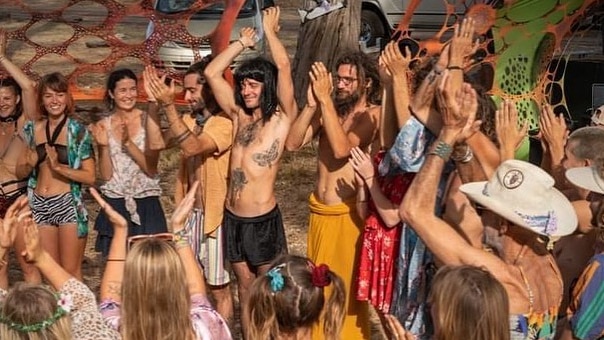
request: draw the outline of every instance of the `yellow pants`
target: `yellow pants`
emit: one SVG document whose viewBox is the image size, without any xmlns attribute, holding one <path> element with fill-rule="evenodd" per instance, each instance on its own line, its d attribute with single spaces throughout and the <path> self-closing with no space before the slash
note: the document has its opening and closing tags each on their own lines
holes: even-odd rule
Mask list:
<svg viewBox="0 0 604 340">
<path fill-rule="evenodd" d="M 340 339 L 346 340 L 369 339 L 370 333 L 368 307 L 367 302 L 360 302 L 355 299 L 355 284 L 357 251 L 360 247 L 360 239 L 362 223 L 354 208 L 354 201 L 348 204 L 344 203 L 330 206 L 320 203 L 312 193 L 309 199 L 310 214 L 308 238 L 308 257 L 318 265 L 324 263 L 328 265 L 330 269 L 341 277 L 345 284 L 347 298 L 345 319 Z M 312 339 L 324 339 L 322 322 L 313 328 Z M 325 292 L 325 301 L 327 301 L 331 293 L 331 287 L 327 286 Z"/>
</svg>

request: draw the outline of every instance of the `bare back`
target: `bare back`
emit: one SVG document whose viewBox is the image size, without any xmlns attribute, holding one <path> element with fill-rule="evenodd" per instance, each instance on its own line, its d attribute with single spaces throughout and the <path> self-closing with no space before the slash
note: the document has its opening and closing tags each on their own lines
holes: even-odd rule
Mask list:
<svg viewBox="0 0 604 340">
<path fill-rule="evenodd" d="M 261 215 L 268 212 L 274 208 L 276 204 L 274 188 L 279 162 L 283 152 L 285 143 L 291 124 L 291 119 L 283 113 L 279 108 L 269 120 L 264 124 L 262 118 L 248 115 L 240 109 L 233 122 L 233 128 L 235 132 L 233 146 L 231 151 L 230 174 L 230 181 L 226 204 L 227 208 L 236 215 L 243 217 L 252 217 Z"/>
</svg>

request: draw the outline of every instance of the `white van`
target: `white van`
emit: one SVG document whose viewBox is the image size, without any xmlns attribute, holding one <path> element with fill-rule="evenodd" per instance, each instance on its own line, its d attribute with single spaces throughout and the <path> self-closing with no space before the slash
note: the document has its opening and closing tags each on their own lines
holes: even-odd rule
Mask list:
<svg viewBox="0 0 604 340">
<path fill-rule="evenodd" d="M 396 29 L 404 14 L 411 0 L 362 0 L 361 25 L 361 31 L 359 41 L 367 46 L 375 46 L 377 38 L 381 38 L 383 42 L 389 39 L 392 32 Z M 432 36 L 441 29 L 446 17 L 445 1 L 456 5 L 456 13 L 462 16 L 467 8 L 459 0 L 421 0 L 411 19 L 410 26 L 411 36 L 416 39 L 420 40 Z M 467 3 L 474 3 L 474 1 L 466 0 Z"/>
<path fill-rule="evenodd" d="M 264 43 L 262 31 L 262 20 L 261 13 L 263 8 L 273 6 L 273 0 L 246 0 L 239 13 L 231 32 L 230 41 L 239 40 L 239 31 L 245 27 L 255 27 L 261 38 L 255 49 L 245 49 L 235 60 L 233 66 L 237 66 L 241 62 L 258 56 L 264 52 Z M 194 52 L 189 44 L 179 41 L 168 41 L 158 49 L 158 66 L 184 72 L 194 61 Z M 220 2 L 211 5 L 194 14 L 188 22 L 188 30 L 191 35 L 198 37 L 208 36 L 218 25 L 224 9 L 224 3 Z M 175 14 L 188 10 L 195 0 L 157 0 L 155 4 L 155 10 L 164 14 Z M 205 38 L 198 52 L 201 58 L 211 54 L 210 40 Z M 153 31 L 154 27 L 153 22 L 150 22 L 147 29 L 147 38 Z"/>
</svg>

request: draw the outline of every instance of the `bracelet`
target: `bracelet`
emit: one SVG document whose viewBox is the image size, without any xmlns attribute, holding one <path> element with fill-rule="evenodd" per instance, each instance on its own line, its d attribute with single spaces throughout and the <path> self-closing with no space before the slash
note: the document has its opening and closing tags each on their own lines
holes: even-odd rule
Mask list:
<svg viewBox="0 0 604 340">
<path fill-rule="evenodd" d="M 463 68 L 460 66 L 448 66 L 447 69 L 450 70 L 462 70 L 463 72 Z"/>
<path fill-rule="evenodd" d="M 376 176 L 369 176 L 371 177 L 364 178 L 363 177 L 364 181 L 367 181 L 374 178 Z"/>
<path fill-rule="evenodd" d="M 241 45 L 243 49 L 244 49 L 248 48 L 246 46 L 241 39 L 238 39 L 237 42 L 239 42 Z"/>
<path fill-rule="evenodd" d="M 162 107 L 163 107 L 165 108 L 174 104 L 174 102 L 165 102 L 167 103 L 162 103 Z"/>
<path fill-rule="evenodd" d="M 175 245 L 175 248 L 178 249 L 189 246 L 189 235 L 187 230 L 183 228 L 183 229 L 180 230 L 173 233 L 173 241 Z"/>
<path fill-rule="evenodd" d="M 456 152 L 452 153 L 451 158 L 453 161 L 458 162 L 465 163 L 463 164 L 470 162 L 473 158 L 473 153 L 470 147 L 466 144 L 465 145 L 465 151 L 464 155 L 460 156 L 458 156 Z"/>
<path fill-rule="evenodd" d="M 435 147 L 434 147 L 426 154 L 431 155 L 435 155 L 441 158 L 445 161 L 448 161 L 450 156 L 452 152 L 452 148 L 451 145 L 450 145 L 445 142 L 441 140 L 439 140 Z"/>
<path fill-rule="evenodd" d="M 123 262 L 126 260 L 124 259 L 108 259 L 105 261 L 110 262 Z"/>
<path fill-rule="evenodd" d="M 187 129 L 187 130 L 176 137 L 175 140 L 176 144 L 179 144 L 189 137 L 191 135 L 191 131 Z"/>
</svg>

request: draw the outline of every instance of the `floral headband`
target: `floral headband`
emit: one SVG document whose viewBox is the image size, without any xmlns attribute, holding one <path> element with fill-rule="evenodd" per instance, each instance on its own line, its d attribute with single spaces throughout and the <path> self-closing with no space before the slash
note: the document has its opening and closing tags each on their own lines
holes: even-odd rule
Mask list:
<svg viewBox="0 0 604 340">
<path fill-rule="evenodd" d="M 323 288 L 331 283 L 331 278 L 329 277 L 330 269 L 326 264 L 322 264 L 316 267 L 312 262 L 309 261 L 309 266 L 311 270 L 311 279 L 313 286 Z M 274 267 L 267 272 L 266 276 L 270 278 L 270 286 L 273 293 L 281 291 L 284 287 L 285 283 L 283 275 L 280 270 L 286 267 L 286 263 L 283 263 Z"/>
<path fill-rule="evenodd" d="M 70 312 L 73 306 L 73 300 L 71 295 L 66 293 L 56 294 L 57 300 L 57 308 L 51 317 L 47 319 L 40 322 L 34 324 L 26 325 L 14 322 L 6 318 L 4 315 L 0 316 L 0 323 L 6 324 L 9 328 L 18 332 L 23 333 L 37 332 L 47 328 L 52 325 L 58 320 L 62 317 Z"/>
</svg>

